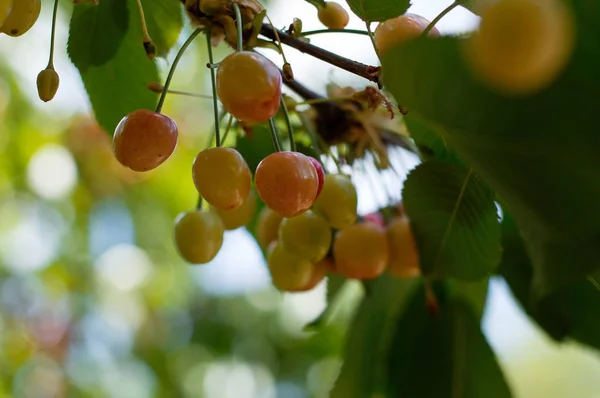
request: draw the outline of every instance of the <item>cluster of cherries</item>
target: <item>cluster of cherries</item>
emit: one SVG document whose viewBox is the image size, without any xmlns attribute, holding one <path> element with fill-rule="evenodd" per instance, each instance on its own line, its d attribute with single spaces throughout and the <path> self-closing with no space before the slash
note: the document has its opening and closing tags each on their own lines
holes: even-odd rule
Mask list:
<svg viewBox="0 0 600 398">
<path fill-rule="evenodd" d="M 243 156 L 233 148 L 213 147 L 200 151 L 192 164 L 192 179 L 200 195 L 210 206 L 182 213 L 175 219 L 175 242 L 179 253 L 187 261 L 194 264 L 207 263 L 215 257 L 222 246 L 224 231 L 247 225 L 253 218 L 259 197 L 266 205 L 259 215 L 255 232 L 258 242 L 267 253 L 267 261 L 274 285 L 284 291 L 303 291 L 311 289 L 322 280 L 328 271 L 338 273 L 348 278 L 369 279 L 379 276 L 386 270 L 400 278 L 420 274 L 418 254 L 407 216 L 397 217 L 385 225 L 382 218 L 372 215 L 357 221 L 357 193 L 349 177 L 341 174 L 326 174 L 319 160 L 295 151 L 277 151 L 263 159 L 256 168 L 253 182 L 251 172 Z M 216 92 L 225 110 L 238 120 L 250 124 L 266 122 L 276 115 L 281 101 L 282 79 L 279 69 L 267 58 L 253 51 L 236 51 L 219 62 L 216 75 Z M 169 116 L 147 110 L 137 110 L 123 118 L 116 129 L 113 140 L 114 153 L 119 162 L 133 170 L 142 172 L 156 168 L 172 154 L 177 144 L 178 132 L 176 123 Z M 320 19 L 341 20 L 330 16 L 345 10 L 327 5 L 326 14 L 319 13 Z M 402 18 L 415 19 L 411 14 Z M 386 41 L 379 41 L 384 49 Z"/>
</svg>

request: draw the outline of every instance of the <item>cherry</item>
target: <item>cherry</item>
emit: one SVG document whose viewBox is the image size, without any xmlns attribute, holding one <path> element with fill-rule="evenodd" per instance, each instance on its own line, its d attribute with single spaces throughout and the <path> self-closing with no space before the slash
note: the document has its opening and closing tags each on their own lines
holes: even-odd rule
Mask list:
<svg viewBox="0 0 600 398">
<path fill-rule="evenodd" d="M 13 6 L 13 0 L 0 0 L 0 28 L 2 27 L 5 21 L 10 14 L 11 11 Z"/>
<path fill-rule="evenodd" d="M 295 217 L 284 219 L 280 225 L 279 234 L 280 242 L 288 252 L 300 258 L 309 260 L 315 262 L 322 260 L 328 252 L 331 245 L 332 237 L 331 229 L 328 224 L 322 217 L 315 214 L 309 210 Z"/>
<path fill-rule="evenodd" d="M 4 22 L 0 28 L 0 32 L 4 33 L 10 36 L 17 37 L 22 35 L 31 29 L 39 17 L 41 9 L 41 0 L 14 0 L 12 3 L 12 7 L 10 12 L 4 21 Z"/>
<path fill-rule="evenodd" d="M 213 207 L 221 219 L 226 230 L 233 230 L 249 224 L 253 217 L 257 206 L 257 195 L 253 189 L 244 202 L 239 208 L 232 210 L 221 210 Z"/>
<path fill-rule="evenodd" d="M 59 85 L 59 75 L 53 68 L 49 67 L 39 72 L 37 79 L 37 85 L 38 93 L 39 97 L 42 101 L 47 102 L 53 99 L 58 89 Z"/>
<path fill-rule="evenodd" d="M 212 260 L 221 248 L 223 240 L 224 228 L 222 221 L 216 213 L 210 211 L 200 210 L 191 212 L 187 212 L 179 214 L 175 221 L 175 241 L 179 254 L 187 261 L 194 264 L 203 264 Z"/>
<path fill-rule="evenodd" d="M 333 247 L 334 258 L 337 271 L 348 278 L 363 279 L 369 279 L 376 278 L 384 272 L 389 259 L 389 244 L 385 233 L 385 229 L 373 223 L 368 222 L 356 224 L 338 231 L 335 237 Z"/>
<path fill-rule="evenodd" d="M 381 56 L 388 52 L 392 48 L 410 40 L 417 38 L 427 27 L 430 23 L 428 19 L 416 14 L 409 13 L 384 21 L 378 25 L 374 33 L 374 39 Z M 441 34 L 435 26 L 427 33 L 431 36 L 438 36 Z"/>
<path fill-rule="evenodd" d="M 318 186 L 318 175 L 311 161 L 304 155 L 298 152 L 283 151 L 273 153 L 262 160 L 257 167 L 255 174 L 255 184 L 260 197 L 266 205 L 283 216 L 289 218 L 299 215 L 309 209 L 316 199 Z"/>
<path fill-rule="evenodd" d="M 419 275 L 421 272 L 419 262 L 419 255 L 408 217 L 402 216 L 393 219 L 388 225 L 386 233 L 390 246 L 390 258 L 388 270 L 392 275 L 401 278 L 407 278 Z"/>
<path fill-rule="evenodd" d="M 255 234 L 257 241 L 261 248 L 266 250 L 271 243 L 277 240 L 279 231 L 279 228 L 283 218 L 280 214 L 267 207 L 263 207 L 259 214 L 256 226 Z"/>
<path fill-rule="evenodd" d="M 385 221 L 383 216 L 381 213 L 377 212 L 373 212 L 363 216 L 363 220 L 366 222 L 371 222 L 376 224 L 382 227 L 385 225 Z"/>
<path fill-rule="evenodd" d="M 481 23 L 478 32 L 467 42 L 466 57 L 475 75 L 490 86 L 505 94 L 531 94 L 544 88 L 553 82 L 569 60 L 573 48 L 574 26 L 571 14 L 563 2 L 559 0 L 501 0 L 488 6 L 481 14 Z"/>
<path fill-rule="evenodd" d="M 139 109 L 129 114 L 122 119 L 117 126 L 113 138 L 113 150 L 118 161 L 123 165 L 135 171 L 142 172 L 156 168 L 168 159 L 175 149 L 178 137 L 178 131 L 176 123 L 169 116 L 143 109 Z"/>
<path fill-rule="evenodd" d="M 318 8 L 318 17 L 321 23 L 327 27 L 331 29 L 342 29 L 346 27 L 349 22 L 349 16 L 346 10 L 339 4 L 335 2 L 325 2 L 325 5 Z"/>
<path fill-rule="evenodd" d="M 340 229 L 355 224 L 357 217 L 357 194 L 354 186 L 349 177 L 342 175 L 332 175 L 330 174 L 325 176 L 323 189 L 316 201 L 313 208 L 314 212 L 323 216 L 333 228 Z"/>
<path fill-rule="evenodd" d="M 310 280 L 307 284 L 300 288 L 288 291 L 292 292 L 303 292 L 311 290 L 323 280 L 326 274 L 327 270 L 326 264 L 323 261 L 313 264 L 311 276 Z"/>
<path fill-rule="evenodd" d="M 300 290 L 309 285 L 313 277 L 314 266 L 310 261 L 301 259 L 286 251 L 280 243 L 273 242 L 270 246 L 267 255 L 267 261 L 273 284 L 279 289 L 285 291 L 295 291 Z"/>
<path fill-rule="evenodd" d="M 265 57 L 257 53 L 246 51 L 231 53 L 220 63 L 217 70 L 216 83 L 218 96 L 226 110 L 237 119 L 247 123 L 258 123 L 266 121 L 275 115 L 279 107 L 282 81 L 281 75 L 276 65 Z"/>
<path fill-rule="evenodd" d="M 192 172 L 192 176 L 195 186 L 202 197 L 211 205 L 221 210 L 234 210 L 242 206 L 249 194 L 252 180 L 250 170 L 246 162 L 240 153 L 232 148 L 217 147 L 206 149 L 200 152 L 196 157 L 193 164 Z"/>
<path fill-rule="evenodd" d="M 309 160 L 311 161 L 317 172 L 318 177 L 318 181 L 317 196 L 318 197 L 322 190 L 324 184 L 324 180 L 325 176 L 324 170 L 320 162 L 316 159 L 310 156 L 308 156 Z"/>
</svg>

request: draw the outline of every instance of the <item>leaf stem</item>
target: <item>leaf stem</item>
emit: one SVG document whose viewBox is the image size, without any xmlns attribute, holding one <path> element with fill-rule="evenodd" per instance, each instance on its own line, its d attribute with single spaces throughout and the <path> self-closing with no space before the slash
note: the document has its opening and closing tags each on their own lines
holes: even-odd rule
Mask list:
<svg viewBox="0 0 600 398">
<path fill-rule="evenodd" d="M 55 0 L 54 5 L 52 19 L 50 49 L 49 59 L 47 67 L 47 69 L 54 69 L 53 61 L 54 57 L 55 39 L 56 22 L 57 16 L 58 4 L 58 0 Z"/>
<path fill-rule="evenodd" d="M 282 151 L 278 136 L 278 134 L 276 126 L 275 126 L 273 118 L 269 118 L 269 125 L 273 142 L 274 147 L 277 152 L 281 152 Z"/>
<path fill-rule="evenodd" d="M 170 84 L 174 75 L 174 73 L 179 62 L 184 53 L 191 43 L 201 31 L 199 27 L 190 35 L 186 41 L 182 46 L 178 52 L 176 56 L 170 69 L 164 85 L 164 89 L 159 99 L 155 112 L 160 113 L 162 109 L 167 93 L 168 93 Z"/>
<path fill-rule="evenodd" d="M 280 98 L 280 103 L 288 129 L 288 134 L 290 142 L 290 147 L 291 151 L 296 152 L 297 149 L 295 139 L 293 127 L 291 120 L 286 103 L 285 102 L 283 95 L 281 95 Z"/>
<path fill-rule="evenodd" d="M 369 36 L 369 34 L 367 31 L 352 29 L 317 29 L 319 30 L 314 30 L 303 32 L 300 34 L 303 36 L 307 36 L 325 33 L 345 33 L 362 35 Z"/>
<path fill-rule="evenodd" d="M 367 33 L 370 39 L 374 50 L 379 60 L 381 61 L 381 55 L 378 47 L 375 40 L 374 35 L 371 28 L 371 23 L 367 21 L 366 20 L 365 25 L 366 23 Z"/>
<path fill-rule="evenodd" d="M 260 33 L 264 36 L 272 40 L 276 40 L 276 32 L 282 43 L 342 69 L 376 83 L 379 83 L 379 74 L 380 68 L 368 65 L 343 57 L 314 45 L 298 39 L 280 30 L 274 29 L 268 24 L 263 24 Z"/>
<path fill-rule="evenodd" d="M 429 33 L 438 22 L 451 11 L 461 3 L 461 0 L 455 0 L 455 1 L 442 11 L 426 28 L 421 34 L 420 37 L 424 37 L 428 35 Z"/>
<path fill-rule="evenodd" d="M 236 15 L 237 37 L 237 51 L 239 52 L 243 51 L 243 31 L 241 11 L 238 3 L 234 1 L 233 6 Z"/>
<path fill-rule="evenodd" d="M 220 128 L 220 121 L 218 107 L 216 85 L 216 74 L 214 68 L 209 68 L 211 79 L 213 103 L 213 108 L 215 123 L 215 134 L 216 146 L 219 147 L 221 146 Z M 214 64 L 213 53 L 212 49 L 211 36 L 211 31 L 209 26 L 205 33 L 207 40 L 207 47 L 209 58 L 210 64 Z"/>
</svg>

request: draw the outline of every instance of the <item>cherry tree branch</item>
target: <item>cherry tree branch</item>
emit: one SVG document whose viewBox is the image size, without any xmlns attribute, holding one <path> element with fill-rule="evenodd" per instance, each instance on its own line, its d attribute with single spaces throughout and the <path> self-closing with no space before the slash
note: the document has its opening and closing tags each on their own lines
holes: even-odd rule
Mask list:
<svg viewBox="0 0 600 398">
<path fill-rule="evenodd" d="M 379 85 L 379 75 L 380 67 L 371 66 L 346 58 L 294 37 L 283 31 L 275 29 L 265 22 L 261 29 L 260 34 L 272 40 L 276 40 L 275 30 L 282 43 L 337 67 L 376 83 Z"/>
</svg>

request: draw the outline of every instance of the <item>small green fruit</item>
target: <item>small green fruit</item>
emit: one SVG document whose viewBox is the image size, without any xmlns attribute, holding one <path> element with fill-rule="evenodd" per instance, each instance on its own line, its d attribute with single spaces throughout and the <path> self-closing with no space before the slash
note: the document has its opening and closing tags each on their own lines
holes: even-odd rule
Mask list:
<svg viewBox="0 0 600 398">
<path fill-rule="evenodd" d="M 38 93 L 39 97 L 42 101 L 47 102 L 53 99 L 58 89 L 59 85 L 59 75 L 53 68 L 49 67 L 39 73 L 37 79 L 37 85 Z"/>
</svg>

